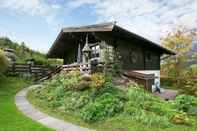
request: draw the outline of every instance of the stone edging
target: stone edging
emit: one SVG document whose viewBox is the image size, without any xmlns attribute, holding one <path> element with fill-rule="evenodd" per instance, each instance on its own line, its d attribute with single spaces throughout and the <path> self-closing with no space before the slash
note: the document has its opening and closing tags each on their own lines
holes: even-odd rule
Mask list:
<svg viewBox="0 0 197 131">
<path fill-rule="evenodd" d="M 83 128 L 64 121 L 50 116 L 42 112 L 41 112 L 32 105 L 26 98 L 27 93 L 29 88 L 33 87 L 31 86 L 32 87 L 25 88 L 18 92 L 15 97 L 15 103 L 18 109 L 25 115 L 42 124 L 50 128 L 57 129 L 55 130 L 62 131 L 89 131 L 89 129 Z M 35 84 L 34 86 L 36 86 Z"/>
</svg>

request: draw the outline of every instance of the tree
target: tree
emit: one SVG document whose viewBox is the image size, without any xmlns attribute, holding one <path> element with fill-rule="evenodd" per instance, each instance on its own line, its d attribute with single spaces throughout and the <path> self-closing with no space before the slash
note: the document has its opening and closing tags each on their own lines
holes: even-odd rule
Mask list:
<svg viewBox="0 0 197 131">
<path fill-rule="evenodd" d="M 0 50 L 0 73 L 4 72 L 7 68 L 9 63 L 8 59 L 7 58 L 2 50 Z"/>
<path fill-rule="evenodd" d="M 162 64 L 161 73 L 168 76 L 174 77 L 178 77 L 186 75 L 187 70 L 188 66 L 188 54 L 191 50 L 192 48 L 192 44 L 195 34 L 195 33 L 185 28 L 181 27 L 170 33 L 165 37 L 161 39 L 162 41 L 162 45 L 167 48 L 176 52 L 176 55 L 165 60 Z"/>
</svg>

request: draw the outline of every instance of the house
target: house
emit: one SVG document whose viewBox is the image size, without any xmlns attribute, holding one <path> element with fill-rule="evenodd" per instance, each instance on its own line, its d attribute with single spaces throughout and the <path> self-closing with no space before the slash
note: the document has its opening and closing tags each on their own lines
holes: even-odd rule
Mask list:
<svg viewBox="0 0 197 131">
<path fill-rule="evenodd" d="M 174 55 L 175 53 L 151 41 L 146 39 L 123 28 L 119 26 L 114 23 L 102 23 L 104 24 L 99 24 L 86 26 L 76 27 L 63 28 L 47 54 L 47 57 L 52 58 L 59 58 L 64 59 L 64 64 L 79 63 L 90 63 L 93 61 L 97 61 L 97 63 L 106 63 L 106 52 L 108 52 L 108 60 L 114 61 L 112 60 L 114 59 L 113 52 L 119 53 L 117 54 L 121 62 L 122 69 L 136 72 L 146 74 L 154 74 L 156 79 L 155 82 L 157 81 L 160 82 L 160 64 L 161 58 L 164 54 L 167 55 Z"/>
</svg>

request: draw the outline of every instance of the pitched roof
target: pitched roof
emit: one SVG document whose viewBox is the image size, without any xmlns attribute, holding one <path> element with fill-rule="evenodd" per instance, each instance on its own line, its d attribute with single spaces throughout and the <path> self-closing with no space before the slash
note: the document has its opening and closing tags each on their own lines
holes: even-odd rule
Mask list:
<svg viewBox="0 0 197 131">
<path fill-rule="evenodd" d="M 60 39 L 63 38 L 66 33 L 87 33 L 92 32 L 96 33 L 103 32 L 112 32 L 118 34 L 119 34 L 119 36 L 126 38 L 137 39 L 146 42 L 147 46 L 150 46 L 156 48 L 161 51 L 161 52 L 167 54 L 174 55 L 176 54 L 172 51 L 163 47 L 162 46 L 151 41 L 145 38 L 127 30 L 117 25 L 113 22 L 108 22 L 110 23 L 105 23 L 92 25 L 76 27 L 73 27 L 63 28 L 56 39 L 52 46 L 47 54 L 48 57 L 53 57 L 53 54 L 58 47 L 57 46 L 61 44 Z"/>
<path fill-rule="evenodd" d="M 92 25 L 84 26 L 76 27 L 72 27 L 64 28 L 63 27 L 62 32 L 66 33 L 67 32 L 100 32 L 98 31 L 102 32 L 107 31 L 112 31 L 115 24 L 111 22 L 107 23 L 105 23 Z"/>
</svg>

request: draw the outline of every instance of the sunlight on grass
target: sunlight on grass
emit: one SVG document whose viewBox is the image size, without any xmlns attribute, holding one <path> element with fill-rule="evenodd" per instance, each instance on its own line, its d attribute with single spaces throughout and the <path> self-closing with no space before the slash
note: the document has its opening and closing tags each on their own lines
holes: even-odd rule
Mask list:
<svg viewBox="0 0 197 131">
<path fill-rule="evenodd" d="M 22 79 L 21 78 L 11 77 L 0 77 L 0 118 L 0 131 L 41 131 L 46 130 L 44 131 L 52 130 L 47 128 L 25 116 L 19 111 L 17 109 L 14 102 L 14 98 L 16 93 L 23 88 L 31 84 L 31 81 Z"/>
</svg>

